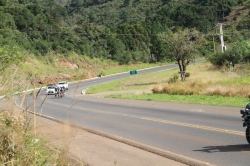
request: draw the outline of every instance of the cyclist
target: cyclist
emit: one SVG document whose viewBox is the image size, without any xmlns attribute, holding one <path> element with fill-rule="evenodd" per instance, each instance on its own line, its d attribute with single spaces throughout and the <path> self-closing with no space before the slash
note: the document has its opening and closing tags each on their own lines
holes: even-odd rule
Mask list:
<svg viewBox="0 0 250 166">
<path fill-rule="evenodd" d="M 60 87 L 59 86 L 55 86 L 55 97 L 59 96 L 57 97 L 59 97 L 60 93 Z"/>
<path fill-rule="evenodd" d="M 62 89 L 63 87 L 63 92 L 66 92 L 67 88 L 66 90 L 66 87 L 63 86 Z"/>
<path fill-rule="evenodd" d="M 62 97 L 63 96 L 65 91 L 66 91 L 66 88 L 64 86 L 60 88 L 60 94 L 61 92 L 60 96 Z"/>
</svg>

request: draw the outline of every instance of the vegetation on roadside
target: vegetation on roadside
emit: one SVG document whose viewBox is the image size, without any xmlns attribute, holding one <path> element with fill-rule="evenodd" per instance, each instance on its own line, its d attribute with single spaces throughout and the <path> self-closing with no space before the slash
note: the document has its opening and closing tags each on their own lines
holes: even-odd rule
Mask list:
<svg viewBox="0 0 250 166">
<path fill-rule="evenodd" d="M 203 36 L 195 29 L 186 29 L 183 31 L 179 30 L 175 32 L 170 31 L 166 33 L 162 33 L 159 35 L 161 40 L 168 46 L 169 51 L 168 55 L 170 59 L 174 60 L 178 65 L 179 67 L 179 71 L 181 78 L 182 81 L 185 81 L 186 77 L 186 69 L 187 65 L 195 59 L 195 56 L 197 52 L 197 47 L 201 47 L 201 44 L 203 40 Z"/>
<path fill-rule="evenodd" d="M 188 66 L 188 70 L 190 71 L 190 75 L 185 82 L 180 81 L 168 82 L 175 77 L 178 71 L 177 69 L 148 74 L 141 75 L 119 80 L 113 82 L 95 86 L 88 89 L 86 93 L 90 94 L 104 92 L 111 93 L 106 95 L 106 97 L 148 100 L 163 101 L 170 102 L 191 103 L 212 105 L 225 106 L 231 106 L 238 107 L 244 105 L 249 102 L 250 90 L 250 83 L 249 72 L 250 68 L 241 68 L 240 66 L 236 67 L 236 71 L 224 70 L 226 68 L 218 68 L 214 66 L 210 62 L 202 63 Z M 118 94 L 112 94 L 112 91 L 118 91 Z M 142 93 L 138 93 L 138 89 L 142 91 Z M 146 90 L 151 92 L 149 93 L 145 93 Z"/>
<path fill-rule="evenodd" d="M 36 125 L 32 124 L 32 120 L 35 118 L 25 110 L 18 110 L 11 99 L 6 99 L 0 104 L 5 104 L 9 103 L 7 107 L 0 107 L 0 165 L 8 166 L 17 165 L 37 166 L 40 165 L 73 165 L 77 163 L 69 158 L 67 149 L 57 149 L 50 147 L 47 141 L 36 135 Z"/>
<path fill-rule="evenodd" d="M 200 104 L 218 106 L 240 107 L 242 108 L 245 107 L 246 103 L 249 103 L 250 101 L 248 98 L 240 97 L 230 97 L 215 95 L 211 96 L 201 95 L 178 95 L 158 94 L 150 94 L 150 93 L 134 95 L 136 94 L 126 94 L 119 93 L 121 94 L 108 94 L 104 97 L 109 98 L 126 99 L 135 100 L 141 100 L 152 101 L 171 102 L 179 103 L 194 104 Z"/>
<path fill-rule="evenodd" d="M 13 110 L 0 110 L 0 147 L 1 145 L 0 154 L 0 164 L 7 165 L 39 165 L 52 164 L 56 163 L 56 156 L 53 156 L 52 150 L 47 147 L 45 141 L 34 137 L 30 130 L 29 123 L 28 119 L 21 114 L 14 113 Z"/>
<path fill-rule="evenodd" d="M 106 59 L 101 60 L 96 58 L 92 59 L 86 56 L 80 57 L 75 54 L 73 54 L 67 58 L 65 58 L 61 55 L 57 55 L 45 56 L 43 58 L 39 59 L 35 57 L 29 56 L 27 59 L 25 64 L 21 64 L 17 73 L 18 77 L 23 79 L 19 83 L 26 87 L 30 82 L 32 87 L 33 85 L 38 86 L 43 86 L 49 83 L 57 83 L 61 80 L 74 81 L 82 80 L 95 77 L 100 73 L 104 75 L 108 75 L 123 72 L 127 72 L 131 70 L 137 70 L 139 69 L 163 65 L 163 63 L 140 63 L 125 65 L 120 65 L 116 62 L 109 60 L 104 60 Z M 72 68 L 73 64 L 76 68 Z"/>
<path fill-rule="evenodd" d="M 21 50 L 17 47 L 13 47 L 5 46 L 4 47 L 0 47 L 0 96 L 3 95 L 5 95 L 9 93 L 14 93 L 18 88 L 18 87 L 13 85 L 15 84 L 14 80 L 16 80 L 16 75 L 15 75 L 17 72 L 20 64 L 24 62 L 26 58 L 26 56 L 19 51 Z"/>
<path fill-rule="evenodd" d="M 0 48 L 0 83 L 3 82 L 3 84 L 0 84 L 0 125 L 0 165 L 8 166 L 19 165 L 35 166 L 40 165 L 72 165 L 71 159 L 68 157 L 68 153 L 65 149 L 60 149 L 56 150 L 51 148 L 46 141 L 40 138 L 36 134 L 36 115 L 29 114 L 30 106 L 28 106 L 24 109 L 18 109 L 15 105 L 15 98 L 18 92 L 24 88 L 29 88 L 29 86 L 22 87 L 23 85 L 18 83 L 23 80 L 18 74 L 21 64 L 25 61 L 26 57 L 17 47 L 6 47 Z M 5 95 L 3 100 L 1 95 Z M 36 98 L 34 93 L 33 92 L 34 98 Z"/>
</svg>

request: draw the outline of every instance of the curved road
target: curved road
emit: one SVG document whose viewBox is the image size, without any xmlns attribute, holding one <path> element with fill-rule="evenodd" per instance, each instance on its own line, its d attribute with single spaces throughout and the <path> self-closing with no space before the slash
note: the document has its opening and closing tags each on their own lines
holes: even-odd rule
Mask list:
<svg viewBox="0 0 250 166">
<path fill-rule="evenodd" d="M 45 95 L 41 94 L 36 101 L 36 107 L 37 111 L 43 114 L 63 121 L 67 121 L 91 129 L 104 132 L 113 135 L 138 142 L 157 148 L 169 151 L 215 165 L 224 166 L 233 166 L 237 165 L 246 166 L 250 166 L 250 147 L 247 143 L 244 133 L 245 128 L 242 127 L 242 122 L 239 111 L 242 108 L 218 107 L 200 105 L 178 104 L 162 102 L 124 100 L 118 99 L 105 99 L 80 94 L 80 91 L 94 85 L 99 84 L 126 77 L 131 77 L 128 72 L 125 73 L 87 80 L 70 84 L 66 95 L 63 99 L 58 99 L 53 96 L 48 96 L 44 101 Z M 149 72 L 155 72 L 170 69 L 178 66 L 174 65 L 169 65 L 156 68 L 152 68 L 144 70 L 139 70 L 137 74 L 143 74 Z M 29 94 L 27 100 L 32 101 L 31 97 Z"/>
</svg>

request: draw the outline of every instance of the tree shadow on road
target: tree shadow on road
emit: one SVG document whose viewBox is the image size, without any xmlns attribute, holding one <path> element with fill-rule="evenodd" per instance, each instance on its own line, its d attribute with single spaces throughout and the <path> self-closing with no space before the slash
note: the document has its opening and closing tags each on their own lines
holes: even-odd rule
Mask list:
<svg viewBox="0 0 250 166">
<path fill-rule="evenodd" d="M 232 145 L 216 146 L 211 146 L 203 147 L 202 149 L 198 150 L 192 150 L 194 151 L 198 151 L 210 153 L 219 152 L 235 152 L 246 151 L 250 151 L 250 145 L 248 144 L 241 144 L 239 145 Z"/>
</svg>

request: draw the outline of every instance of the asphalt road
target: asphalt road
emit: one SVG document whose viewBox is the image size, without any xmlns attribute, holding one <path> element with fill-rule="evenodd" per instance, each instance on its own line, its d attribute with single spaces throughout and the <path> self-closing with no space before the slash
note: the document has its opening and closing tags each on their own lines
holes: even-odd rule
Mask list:
<svg viewBox="0 0 250 166">
<path fill-rule="evenodd" d="M 81 94 L 81 91 L 93 85 L 99 84 L 121 78 L 128 77 L 134 77 L 126 73 L 99 78 L 91 79 L 86 81 L 71 83 L 65 97 L 61 99 L 56 98 L 53 96 L 47 96 L 42 93 L 36 101 L 36 108 L 37 112 L 54 118 L 76 124 L 91 129 L 107 133 L 154 147 L 165 150 L 212 164 L 222 166 L 250 166 L 250 147 L 247 143 L 239 111 L 242 108 L 222 107 L 217 107 L 202 105 L 195 105 L 160 102 L 123 100 L 117 99 L 104 99 Z M 177 66 L 175 65 L 161 67 L 138 71 L 138 74 L 143 74 L 149 72 L 156 72 L 162 70 L 166 70 Z M 29 94 L 27 98 L 30 104 L 33 97 Z"/>
</svg>

